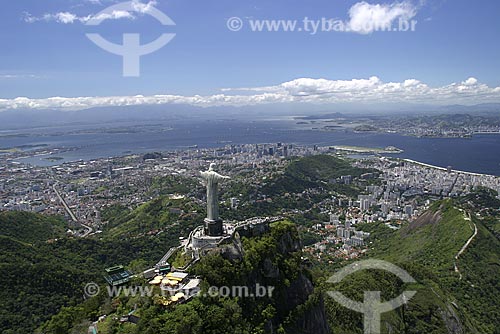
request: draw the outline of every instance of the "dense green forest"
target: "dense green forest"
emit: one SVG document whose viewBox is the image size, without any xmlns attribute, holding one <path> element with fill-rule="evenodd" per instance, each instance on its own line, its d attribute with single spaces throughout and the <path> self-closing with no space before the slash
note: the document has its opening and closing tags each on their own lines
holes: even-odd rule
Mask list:
<svg viewBox="0 0 500 334">
<path fill-rule="evenodd" d="M 199 221 L 194 217 L 186 217 L 176 214 L 169 214 L 168 207 L 180 206 L 188 212 L 191 208 L 191 204 L 187 202 L 169 201 L 165 196 L 131 211 L 125 208 L 112 207 L 105 214 L 109 216 L 111 212 L 114 216 L 104 233 L 90 238 L 79 239 L 66 236 L 66 223 L 60 218 L 22 212 L 0 212 L 0 267 L 3 273 L 0 277 L 1 287 L 9 287 L 0 291 L 0 301 L 3 307 L 0 311 L 0 333 L 29 333 L 60 310 L 61 306 L 74 306 L 83 302 L 83 289 L 86 283 L 91 282 L 104 283 L 103 274 L 105 268 L 122 263 L 134 272 L 139 272 L 151 266 L 162 257 L 169 248 L 178 244 L 178 238 L 186 234 Z M 153 230 L 157 233 L 145 233 Z"/>
<path fill-rule="evenodd" d="M 329 155 L 315 155 L 292 161 L 286 168 L 283 174 L 278 175 L 265 186 L 262 191 L 270 196 L 279 194 L 290 193 L 299 193 L 309 188 L 321 188 L 347 194 L 351 194 L 355 193 L 356 189 L 337 182 L 340 177 L 346 175 L 351 175 L 353 178 L 358 177 L 365 173 L 372 172 L 376 172 L 376 170 L 353 167 L 349 161 Z"/>
</svg>

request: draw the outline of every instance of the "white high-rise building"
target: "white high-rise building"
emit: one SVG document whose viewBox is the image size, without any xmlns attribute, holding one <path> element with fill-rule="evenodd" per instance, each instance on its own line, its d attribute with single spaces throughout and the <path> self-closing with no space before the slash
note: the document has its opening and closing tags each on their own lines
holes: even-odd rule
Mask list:
<svg viewBox="0 0 500 334">
<path fill-rule="evenodd" d="M 360 209 L 363 211 L 368 211 L 370 207 L 371 203 L 369 199 L 364 199 L 360 200 Z"/>
</svg>

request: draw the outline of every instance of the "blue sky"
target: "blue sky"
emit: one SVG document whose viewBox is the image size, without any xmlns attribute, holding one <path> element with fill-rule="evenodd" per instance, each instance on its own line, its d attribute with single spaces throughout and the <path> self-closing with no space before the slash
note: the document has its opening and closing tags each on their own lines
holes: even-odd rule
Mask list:
<svg viewBox="0 0 500 334">
<path fill-rule="evenodd" d="M 56 96 L 70 98 L 100 96 L 162 95 L 189 98 L 190 103 L 196 103 L 195 95 L 210 97 L 211 101 L 225 99 L 225 95 L 258 96 L 250 102 L 246 100 L 240 104 L 253 103 L 258 100 L 290 102 L 297 96 L 337 93 L 344 89 L 371 94 L 375 91 L 397 89 L 402 100 L 408 98 L 410 102 L 429 103 L 441 98 L 443 103 L 453 103 L 453 94 L 459 93 L 457 102 L 474 103 L 500 101 L 500 45 L 498 41 L 500 4 L 497 0 L 367 1 L 327 0 L 173 0 L 141 1 L 145 5 L 152 5 L 166 14 L 177 24 L 173 27 L 164 27 L 146 13 L 133 13 L 134 18 L 110 19 L 96 27 L 86 26 L 84 20 L 118 1 L 104 0 L 19 0 L 4 2 L 0 17 L 0 98 L 9 103 L 18 97 L 40 100 Z M 414 32 L 320 32 L 313 34 L 306 32 L 259 32 L 251 31 L 249 20 L 269 19 L 302 21 L 306 17 L 312 20 L 326 18 L 349 22 L 352 7 L 363 3 L 373 9 L 377 5 L 396 14 L 395 18 L 406 15 L 400 11 L 411 7 L 410 19 L 417 21 Z M 84 35 L 92 32 L 97 33 L 117 44 L 126 32 L 141 33 L 143 42 L 153 41 L 163 32 L 176 33 L 175 38 L 159 51 L 141 58 L 141 77 L 122 77 L 122 57 L 108 53 L 95 45 Z M 243 28 L 238 32 L 228 30 L 227 20 L 232 17 L 242 18 Z M 337 94 L 327 102 L 350 102 L 346 94 Z M 58 13 L 73 14 L 73 22 L 62 22 Z M 470 92 L 466 99 L 461 99 L 463 90 Z M 301 78 L 309 78 L 316 81 L 296 81 Z M 228 103 L 242 100 L 229 97 Z M 475 93 L 486 98 L 470 98 Z M 400 83 L 395 89 L 390 83 Z M 415 79 L 419 82 L 414 84 L 408 79 Z M 366 80 L 360 83 L 352 79 Z M 242 91 L 236 88 L 250 88 Z"/>
</svg>

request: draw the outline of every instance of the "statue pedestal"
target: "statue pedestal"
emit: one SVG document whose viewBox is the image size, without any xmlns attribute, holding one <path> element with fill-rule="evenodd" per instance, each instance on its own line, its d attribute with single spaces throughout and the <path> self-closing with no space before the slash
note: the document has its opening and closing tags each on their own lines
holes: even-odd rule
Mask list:
<svg viewBox="0 0 500 334">
<path fill-rule="evenodd" d="M 206 217 L 204 221 L 205 223 L 205 234 L 209 236 L 212 236 L 216 237 L 224 235 L 223 234 L 223 222 L 221 219 L 215 220 L 211 220 L 207 218 Z"/>
</svg>

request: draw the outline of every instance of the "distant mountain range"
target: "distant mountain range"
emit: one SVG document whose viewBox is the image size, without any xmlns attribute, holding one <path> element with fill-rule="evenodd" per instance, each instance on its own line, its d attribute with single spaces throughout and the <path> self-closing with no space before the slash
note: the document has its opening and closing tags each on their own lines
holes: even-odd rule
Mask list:
<svg viewBox="0 0 500 334">
<path fill-rule="evenodd" d="M 254 106 L 232 107 L 211 107 L 205 108 L 182 104 L 150 105 L 115 107 L 101 107 L 75 111 L 23 109 L 0 111 L 0 130 L 11 130 L 53 126 L 84 125 L 124 122 L 137 122 L 161 120 L 166 121 L 220 118 L 232 118 L 246 120 L 264 120 L 270 117 L 281 117 L 288 116 L 305 117 L 309 119 L 321 119 L 334 117 L 380 115 L 397 113 L 406 115 L 411 114 L 460 113 L 479 113 L 483 114 L 500 113 L 500 104 L 488 103 L 470 106 L 460 105 L 437 106 L 404 104 L 392 104 L 372 106 L 364 105 L 341 105 L 330 107 L 300 103 L 301 104 L 273 104 Z"/>
</svg>

